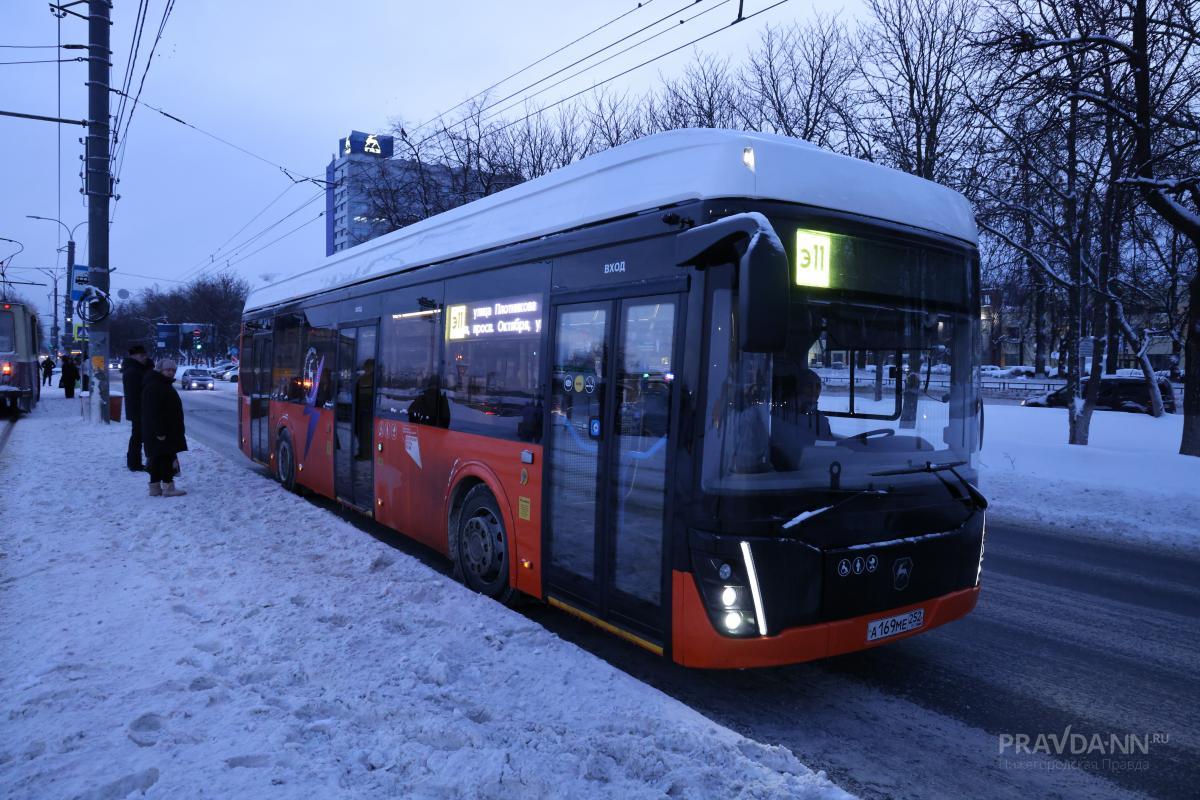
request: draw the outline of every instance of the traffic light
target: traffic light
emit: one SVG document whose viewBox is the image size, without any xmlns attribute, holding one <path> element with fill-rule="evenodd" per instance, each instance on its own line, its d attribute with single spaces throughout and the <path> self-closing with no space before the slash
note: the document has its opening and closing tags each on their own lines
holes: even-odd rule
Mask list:
<svg viewBox="0 0 1200 800">
<path fill-rule="evenodd" d="M 202 350 L 202 333 L 201 328 L 197 327 L 193 328 L 192 335 L 193 339 L 194 349 L 198 350 Z"/>
</svg>

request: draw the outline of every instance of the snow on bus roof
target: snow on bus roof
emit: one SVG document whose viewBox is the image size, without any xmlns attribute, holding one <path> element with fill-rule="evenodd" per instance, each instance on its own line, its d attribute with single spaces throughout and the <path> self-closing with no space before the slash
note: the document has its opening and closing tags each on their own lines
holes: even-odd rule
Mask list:
<svg viewBox="0 0 1200 800">
<path fill-rule="evenodd" d="M 604 151 L 522 184 L 437 215 L 325 258 L 314 266 L 254 290 L 247 299 L 246 311 L 269 307 L 311 294 L 629 214 L 687 201 L 709 198 L 743 198 L 785 201 L 872 217 L 937 232 L 975 244 L 977 231 L 969 202 L 959 193 L 929 181 L 876 164 L 826 151 L 799 139 L 770 134 L 713 129 L 683 129 L 656 134 Z"/>
</svg>

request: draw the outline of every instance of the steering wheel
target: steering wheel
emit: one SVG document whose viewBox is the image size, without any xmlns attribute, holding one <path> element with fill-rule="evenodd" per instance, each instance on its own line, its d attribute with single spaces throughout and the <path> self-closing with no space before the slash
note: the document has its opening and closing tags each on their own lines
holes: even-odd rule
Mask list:
<svg viewBox="0 0 1200 800">
<path fill-rule="evenodd" d="M 853 436 L 852 438 L 860 440 L 865 443 L 868 439 L 875 437 L 880 437 L 884 438 L 895 435 L 895 429 L 887 428 L 885 429 L 877 429 L 864 432 Z"/>
</svg>

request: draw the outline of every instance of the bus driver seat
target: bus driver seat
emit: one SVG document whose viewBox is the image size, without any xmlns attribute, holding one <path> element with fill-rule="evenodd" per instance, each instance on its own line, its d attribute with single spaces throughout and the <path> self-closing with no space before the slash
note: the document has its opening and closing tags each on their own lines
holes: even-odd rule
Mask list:
<svg viewBox="0 0 1200 800">
<path fill-rule="evenodd" d="M 804 449 L 813 445 L 817 439 L 830 440 L 833 436 L 827 417 L 819 411 L 819 401 L 822 385 L 819 375 L 811 369 L 777 361 L 773 384 L 771 440 L 771 461 L 776 470 L 787 471 L 798 469 Z"/>
</svg>

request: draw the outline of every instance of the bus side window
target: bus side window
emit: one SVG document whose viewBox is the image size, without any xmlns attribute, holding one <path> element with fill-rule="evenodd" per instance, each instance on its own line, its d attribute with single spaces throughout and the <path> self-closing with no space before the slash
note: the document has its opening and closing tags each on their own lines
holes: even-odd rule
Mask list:
<svg viewBox="0 0 1200 800">
<path fill-rule="evenodd" d="M 310 390 L 313 381 L 319 381 L 314 404 L 317 408 L 322 408 L 333 401 L 333 391 L 332 372 L 335 367 L 337 332 L 331 328 L 306 326 L 304 339 L 305 347 L 302 377 L 302 385 Z"/>
<path fill-rule="evenodd" d="M 545 338 L 545 291 L 549 282 L 549 264 L 543 262 L 507 267 L 446 282 L 444 339 L 445 353 L 441 387 L 445 395 L 451 418 L 449 428 L 491 436 L 524 441 L 540 441 L 544 399 L 540 376 Z"/>
<path fill-rule="evenodd" d="M 302 342 L 303 320 L 300 315 L 287 314 L 276 318 L 273 347 L 273 362 L 271 391 L 274 398 L 291 402 L 305 402 L 306 396 L 302 381 L 303 357 Z"/>
<path fill-rule="evenodd" d="M 381 323 L 380 383 L 376 396 L 377 409 L 380 415 L 397 417 L 415 423 L 444 427 L 449 425 L 449 409 L 439 383 L 441 323 L 440 286 L 406 290 L 386 299 Z"/>
</svg>

